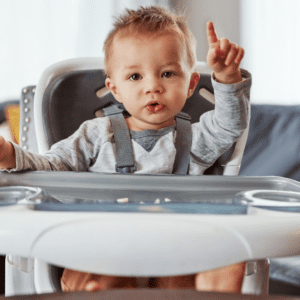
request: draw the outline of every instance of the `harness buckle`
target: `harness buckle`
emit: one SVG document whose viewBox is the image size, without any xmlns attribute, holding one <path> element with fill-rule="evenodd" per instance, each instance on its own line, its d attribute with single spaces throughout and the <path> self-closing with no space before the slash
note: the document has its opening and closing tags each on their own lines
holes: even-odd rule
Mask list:
<svg viewBox="0 0 300 300">
<path fill-rule="evenodd" d="M 186 120 L 191 121 L 191 119 L 190 115 L 181 111 L 182 112 L 180 112 L 174 117 L 178 117 L 178 118 Z"/>
<path fill-rule="evenodd" d="M 129 174 L 134 173 L 137 169 L 136 164 L 128 166 L 119 166 L 117 165 L 115 166 L 116 172 L 124 174 Z"/>
</svg>

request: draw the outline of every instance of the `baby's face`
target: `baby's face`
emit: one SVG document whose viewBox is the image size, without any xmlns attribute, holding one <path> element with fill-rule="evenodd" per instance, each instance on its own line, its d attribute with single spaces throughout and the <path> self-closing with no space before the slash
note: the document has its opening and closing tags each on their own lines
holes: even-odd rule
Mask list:
<svg viewBox="0 0 300 300">
<path fill-rule="evenodd" d="M 177 35 L 165 32 L 158 35 L 147 35 L 123 37 L 121 36 L 114 38 L 110 60 L 110 77 L 106 81 L 107 86 L 117 100 L 122 103 L 132 116 L 126 120 L 129 128 L 136 131 L 151 129 L 157 130 L 170 125 L 174 124 L 174 117 L 183 107 L 187 98 L 191 96 L 199 79 L 199 74 L 196 72 L 193 73 L 187 62 L 187 57 L 184 44 Z"/>
</svg>

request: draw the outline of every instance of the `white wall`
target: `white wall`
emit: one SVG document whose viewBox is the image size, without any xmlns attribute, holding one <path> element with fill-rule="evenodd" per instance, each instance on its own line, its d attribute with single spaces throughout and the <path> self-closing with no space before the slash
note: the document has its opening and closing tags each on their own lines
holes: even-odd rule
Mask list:
<svg viewBox="0 0 300 300">
<path fill-rule="evenodd" d="M 0 102 L 12 99 L 19 99 L 23 87 L 30 85 L 36 85 L 41 74 L 48 66 L 62 60 L 83 56 L 101 56 L 104 38 L 110 27 L 112 6 L 111 1 L 104 1 L 101 5 L 96 1 L 85 2 L 85 0 L 52 0 L 48 1 L 36 0 L 0 0 Z"/>
<path fill-rule="evenodd" d="M 29 85 L 36 85 L 41 74 L 49 66 L 60 61 L 77 57 L 103 56 L 103 43 L 112 25 L 113 16 L 120 12 L 126 7 L 133 8 L 143 5 L 160 4 L 168 5 L 168 0 L 0 0 L 0 101 L 19 99 L 22 88 Z"/>
<path fill-rule="evenodd" d="M 171 0 L 171 5 L 179 10 L 179 11 L 184 12 L 187 18 L 189 26 L 196 38 L 197 42 L 197 59 L 200 61 L 206 61 L 206 57 L 208 49 L 208 45 L 206 35 L 206 22 L 210 20 L 214 22 L 217 33 L 219 38 L 225 37 L 235 43 L 240 44 L 240 0 Z"/>
<path fill-rule="evenodd" d="M 251 93 L 251 99 L 252 103 L 265 104 L 290 105 L 300 105 L 300 95 L 298 87 L 300 80 L 300 58 L 299 54 L 300 42 L 300 0 L 243 0 L 241 3 L 242 27 L 241 43 L 247 52 L 245 57 L 243 66 L 251 71 L 253 78 L 253 85 Z"/>
</svg>

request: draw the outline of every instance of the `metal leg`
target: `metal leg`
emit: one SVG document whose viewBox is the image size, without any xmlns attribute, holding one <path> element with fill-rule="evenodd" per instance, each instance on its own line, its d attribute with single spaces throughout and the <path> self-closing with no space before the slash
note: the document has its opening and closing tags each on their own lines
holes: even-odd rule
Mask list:
<svg viewBox="0 0 300 300">
<path fill-rule="evenodd" d="M 13 255 L 7 255 L 5 263 L 5 296 L 21 295 L 30 294 L 36 294 L 34 282 L 34 271 L 32 263 L 32 259 L 28 259 Z"/>
<path fill-rule="evenodd" d="M 269 259 L 262 259 L 264 260 L 252 261 L 247 262 L 244 280 L 243 282 L 242 291 L 243 294 L 262 294 L 267 295 L 269 291 Z"/>
</svg>

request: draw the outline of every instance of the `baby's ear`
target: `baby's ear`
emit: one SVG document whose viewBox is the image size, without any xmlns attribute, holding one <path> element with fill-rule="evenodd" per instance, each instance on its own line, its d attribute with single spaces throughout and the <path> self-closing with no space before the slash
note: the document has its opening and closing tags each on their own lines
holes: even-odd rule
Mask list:
<svg viewBox="0 0 300 300">
<path fill-rule="evenodd" d="M 200 78 L 200 76 L 198 72 L 193 72 L 190 79 L 189 89 L 188 90 L 188 94 L 187 98 L 191 97 L 193 94 L 198 82 L 199 82 Z"/>
<path fill-rule="evenodd" d="M 117 92 L 117 89 L 113 82 L 114 81 L 110 78 L 106 78 L 105 83 L 105 84 L 107 88 L 112 94 L 117 101 L 121 103 L 123 103 L 118 99 L 120 98 Z"/>
</svg>

